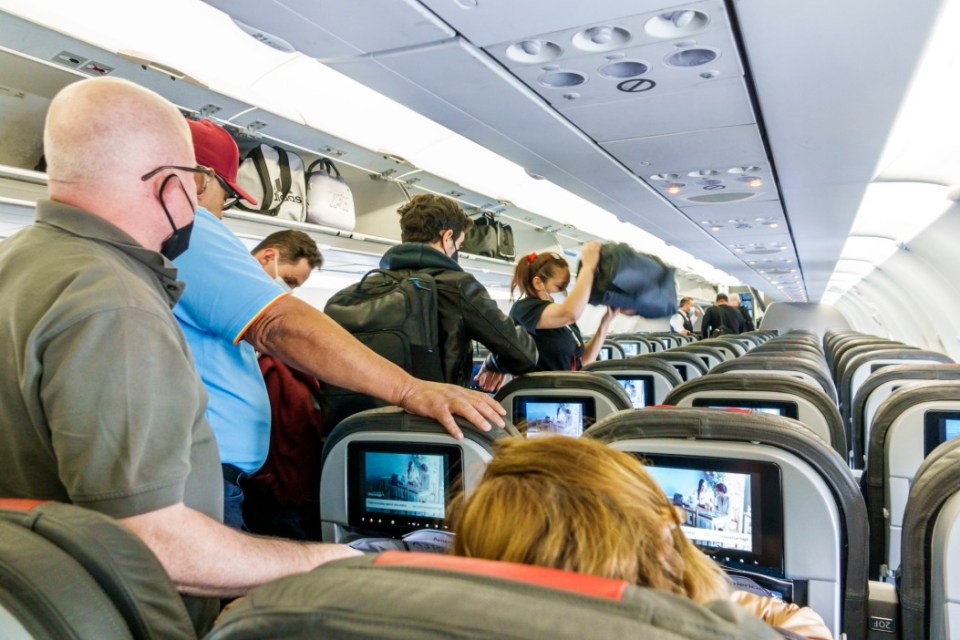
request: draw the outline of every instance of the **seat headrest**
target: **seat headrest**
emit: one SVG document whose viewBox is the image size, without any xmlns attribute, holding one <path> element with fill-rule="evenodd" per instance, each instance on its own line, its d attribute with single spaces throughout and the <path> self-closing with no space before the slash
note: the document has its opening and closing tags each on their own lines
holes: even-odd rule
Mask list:
<svg viewBox="0 0 960 640">
<path fill-rule="evenodd" d="M 0 500 L 0 519 L 20 526 L 36 533 L 61 549 L 86 569 L 121 614 L 135 638 L 178 639 L 196 637 L 193 623 L 181 598 L 161 565 L 149 548 L 130 530 L 106 515 L 70 504 L 11 499 Z M 211 622 L 216 612 L 208 610 L 206 623 Z"/>
<path fill-rule="evenodd" d="M 874 417 L 867 446 L 868 463 L 864 472 L 867 503 L 873 506 L 884 505 L 884 494 L 888 467 L 885 453 L 887 446 L 887 439 L 891 426 L 906 410 L 919 404 L 940 400 L 951 400 L 960 401 L 960 382 L 932 382 L 900 390 L 882 403 Z M 878 508 L 873 508 L 870 513 L 871 539 L 870 565 L 872 573 L 877 574 L 884 559 L 882 536 L 886 526 L 883 511 Z"/>
<path fill-rule="evenodd" d="M 867 569 L 867 550 L 863 543 L 867 538 L 867 511 L 859 489 L 842 457 L 802 424 L 792 419 L 771 415 L 720 411 L 712 409 L 669 407 L 651 408 L 623 411 L 600 421 L 583 435 L 607 443 L 637 439 L 666 438 L 691 441 L 691 448 L 696 448 L 696 440 L 741 442 L 750 447 L 761 444 L 787 451 L 805 461 L 824 481 L 833 493 L 840 516 L 845 543 L 842 558 L 845 578 L 843 620 L 846 629 L 866 629 Z"/>
<path fill-rule="evenodd" d="M 258 588 L 226 612 L 221 622 L 207 640 L 322 637 L 326 640 L 366 637 L 401 639 L 432 637 L 457 638 L 555 638 L 560 640 L 589 637 L 669 639 L 702 638 L 779 638 L 774 629 L 723 601 L 703 607 L 684 597 L 617 581 L 547 568 L 483 560 L 387 551 L 381 555 L 347 559 L 324 565 L 309 573 L 288 577 Z"/>
<path fill-rule="evenodd" d="M 938 514 L 946 502 L 960 490 L 960 439 L 953 439 L 942 444 L 927 458 L 915 477 L 910 490 L 903 521 L 902 551 L 900 593 L 902 638 L 928 638 L 930 594 L 929 581 L 931 573 L 931 542 Z"/>
<path fill-rule="evenodd" d="M 56 545 L 15 522 L 0 519 L 0 611 L 6 610 L 12 613 L 17 622 L 34 638 L 94 638 L 106 640 L 128 640 L 132 637 L 125 621 L 109 598 L 83 566 Z"/>
<path fill-rule="evenodd" d="M 655 354 L 643 354 L 628 359 L 597 361 L 584 366 L 584 371 L 599 373 L 607 373 L 612 374 L 618 371 L 642 371 L 655 372 L 663 376 L 673 387 L 683 382 L 679 374 L 673 366 L 658 358 L 662 353 Z"/>
<path fill-rule="evenodd" d="M 685 397 L 705 392 L 718 391 L 771 392 L 784 393 L 796 398 L 804 399 L 819 409 L 825 419 L 833 447 L 841 456 L 846 457 L 846 437 L 843 423 L 835 403 L 822 391 L 803 381 L 782 376 L 768 377 L 747 374 L 727 373 L 722 375 L 708 375 L 688 381 L 673 389 L 665 400 L 665 404 L 677 404 Z"/>
<path fill-rule="evenodd" d="M 496 401 L 501 401 L 514 393 L 547 389 L 568 391 L 575 395 L 590 392 L 602 395 L 615 404 L 617 409 L 623 409 L 632 408 L 630 398 L 619 384 L 611 377 L 588 372 L 535 372 L 515 378 L 501 388 L 495 396 Z"/>
<path fill-rule="evenodd" d="M 410 414 L 397 406 L 363 411 L 350 416 L 338 424 L 326 439 L 321 457 L 321 468 L 329 454 L 338 443 L 355 434 L 376 431 L 382 432 L 425 433 L 447 436 L 452 443 L 454 440 L 439 422 L 431 418 Z M 466 439 L 480 444 L 483 449 L 492 452 L 496 441 L 504 437 L 520 437 L 519 433 L 513 425 L 508 423 L 503 430 L 494 426 L 488 431 L 482 431 L 462 417 L 455 416 L 455 421 Z"/>
</svg>

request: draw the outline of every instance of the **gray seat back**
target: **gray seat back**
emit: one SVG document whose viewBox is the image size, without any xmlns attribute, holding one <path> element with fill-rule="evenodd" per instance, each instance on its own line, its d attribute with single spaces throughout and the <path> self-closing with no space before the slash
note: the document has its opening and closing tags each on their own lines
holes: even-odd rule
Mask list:
<svg viewBox="0 0 960 640">
<path fill-rule="evenodd" d="M 60 553 L 48 550 L 52 563 L 48 568 L 57 566 L 52 559 L 64 554 L 88 575 L 96 588 L 84 587 L 94 598 L 98 592 L 110 602 L 112 611 L 104 616 L 104 620 L 111 620 L 115 612 L 124 630 L 122 637 L 175 640 L 197 637 L 197 632 L 203 633 L 209 628 L 219 607 L 217 601 L 193 599 L 194 611 L 198 614 L 196 623 L 192 622 L 187 608 L 155 556 L 135 534 L 111 517 L 70 504 L 10 499 L 2 499 L 0 503 L 0 526 L 5 527 L 6 535 L 15 535 L 9 527 L 17 527 L 45 541 Z M 48 600 L 60 607 L 51 593 L 37 593 L 37 597 Z M 61 570 L 68 573 L 73 570 L 65 565 Z M 77 578 L 78 584 L 88 582 Z M 72 625 L 73 621 L 66 619 L 65 623 Z"/>
<path fill-rule="evenodd" d="M 689 456 L 693 458 L 714 458 L 729 461 L 756 461 L 775 464 L 780 469 L 783 519 L 783 576 L 803 585 L 807 594 L 806 603 L 822 615 L 837 638 L 842 630 L 850 640 L 864 638 L 866 634 L 867 559 L 865 546 L 861 542 L 867 534 L 867 515 L 861 495 L 842 458 L 813 433 L 796 421 L 775 416 L 682 408 L 652 408 L 623 412 L 600 422 L 584 435 L 640 456 Z M 761 520 L 765 527 L 771 520 Z"/>
<path fill-rule="evenodd" d="M 624 351 L 622 347 L 617 341 L 607 339 L 603 344 L 598 355 L 598 359 L 605 360 L 621 359 L 625 357 Z"/>
<path fill-rule="evenodd" d="M 918 382 L 934 380 L 960 380 L 960 366 L 953 364 L 902 364 L 890 366 L 871 374 L 857 390 L 851 405 L 851 426 L 852 442 L 851 447 L 854 452 L 855 468 L 863 468 L 866 456 L 866 443 L 869 439 L 869 431 L 878 408 L 895 389 Z"/>
<path fill-rule="evenodd" d="M 919 640 L 956 638 L 960 632 L 960 496 L 960 439 L 954 439 L 941 445 L 926 459 L 917 474 L 909 495 L 904 519 L 900 589 L 900 609 L 901 637 Z"/>
<path fill-rule="evenodd" d="M 679 347 L 676 351 L 693 354 L 701 359 L 708 371 L 720 363 L 726 361 L 728 356 L 726 352 L 717 348 L 702 344 L 704 341 L 697 341 L 690 344 Z"/>
<path fill-rule="evenodd" d="M 529 402 L 531 398 L 542 398 L 544 402 L 567 402 L 571 399 L 584 399 L 587 403 L 593 402 L 595 413 L 591 416 L 585 412 L 583 416 L 583 431 L 599 419 L 621 410 L 632 408 L 632 401 L 621 385 L 613 378 L 605 374 L 588 371 L 580 372 L 539 372 L 528 374 L 515 378 L 500 389 L 495 398 L 507 411 L 507 419 L 513 421 L 522 434 L 527 432 L 526 426 L 520 419 L 522 402 Z"/>
<path fill-rule="evenodd" d="M 665 404 L 689 407 L 695 406 L 695 401 L 705 402 L 715 401 L 721 406 L 736 405 L 736 401 L 757 402 L 769 401 L 791 403 L 796 406 L 797 419 L 824 440 L 846 459 L 848 455 L 843 427 L 837 408 L 831 399 L 819 389 L 805 382 L 787 377 L 767 377 L 740 373 L 712 374 L 684 383 L 673 390 L 665 400 Z"/>
<path fill-rule="evenodd" d="M 901 389 L 891 395 L 879 408 L 870 433 L 867 462 L 864 474 L 871 526 L 870 555 L 871 578 L 886 577 L 900 566 L 901 539 L 904 513 L 913 480 L 925 457 L 925 416 L 930 412 L 939 411 L 960 412 L 960 382 L 926 382 L 915 386 Z"/>
<path fill-rule="evenodd" d="M 739 372 L 754 372 L 760 374 L 777 373 L 802 380 L 820 389 L 836 403 L 836 392 L 825 366 L 818 366 L 815 362 L 802 358 L 787 356 L 771 356 L 751 353 L 747 356 L 736 360 L 722 363 L 712 370 L 712 374 Z"/>
<path fill-rule="evenodd" d="M 650 380 L 650 393 L 642 393 L 642 406 L 661 404 L 667 395 L 673 388 L 682 383 L 680 375 L 672 365 L 657 358 L 663 354 L 646 354 L 642 356 L 614 361 L 598 361 L 585 366 L 583 371 L 607 374 L 619 380 L 631 376 L 647 376 Z M 631 396 L 632 408 L 639 408 L 635 396 Z"/>
<path fill-rule="evenodd" d="M 357 640 L 364 637 L 392 640 L 505 638 L 510 639 L 547 638 L 561 640 L 588 638 L 642 638 L 652 640 L 689 640 L 707 638 L 729 640 L 778 639 L 776 631 L 731 604 L 720 602 L 703 607 L 684 597 L 613 580 L 544 567 L 431 554 L 390 552 L 328 563 L 308 573 L 287 577 L 256 589 L 229 609 L 208 640 L 241 640 L 292 639 Z"/>
<path fill-rule="evenodd" d="M 464 436 L 462 441 L 455 440 L 436 420 L 409 414 L 396 406 L 357 413 L 338 424 L 326 439 L 321 457 L 320 480 L 320 510 L 322 537 L 325 542 L 344 542 L 363 537 L 386 537 L 400 535 L 403 524 L 390 523 L 385 514 L 383 522 L 369 522 L 365 519 L 374 509 L 389 515 L 393 507 L 385 501 L 442 503 L 445 507 L 432 509 L 445 515 L 447 499 L 461 490 L 469 492 L 475 485 L 492 455 L 495 442 L 501 438 L 520 437 L 511 424 L 504 430 L 496 428 L 481 432 L 463 418 L 455 418 Z M 431 477 L 429 501 L 419 487 L 411 488 L 413 483 L 402 477 L 412 456 L 421 455 L 426 450 L 432 466 L 441 467 L 439 457 L 444 455 L 447 463 L 458 462 L 460 477 L 458 487 L 448 477 L 441 486 L 442 468 L 429 468 L 428 472 Z M 382 455 L 377 469 L 368 468 L 360 455 Z M 372 507 L 370 501 L 379 495 L 387 509 Z M 442 525 L 422 524 L 435 528 Z"/>
<path fill-rule="evenodd" d="M 838 384 L 841 415 L 852 427 L 852 403 L 860 387 L 872 373 L 881 371 L 883 367 L 898 364 L 924 364 L 953 363 L 952 359 L 944 354 L 936 352 L 911 348 L 888 348 L 868 351 L 864 353 L 853 355 L 842 364 L 842 373 Z"/>
<path fill-rule="evenodd" d="M 661 353 L 651 354 L 645 354 L 642 358 L 655 360 L 667 363 L 674 367 L 677 371 L 681 378 L 681 382 L 699 377 L 707 374 L 708 370 L 707 366 L 701 357 L 692 353 L 679 349 L 673 349 Z"/>
</svg>

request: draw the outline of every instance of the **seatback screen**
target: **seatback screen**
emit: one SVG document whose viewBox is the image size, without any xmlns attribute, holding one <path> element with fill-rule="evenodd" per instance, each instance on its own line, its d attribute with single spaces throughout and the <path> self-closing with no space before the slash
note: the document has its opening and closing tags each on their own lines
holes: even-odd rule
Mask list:
<svg viewBox="0 0 960 640">
<path fill-rule="evenodd" d="M 349 523 L 353 526 L 389 534 L 403 533 L 422 528 L 447 528 L 447 506 L 452 496 L 452 487 L 460 487 L 462 464 L 462 451 L 457 445 L 422 444 L 354 441 L 348 444 L 348 491 Z"/>
<path fill-rule="evenodd" d="M 788 401 L 708 398 L 695 398 L 692 406 L 719 409 L 738 409 L 761 414 L 782 416 L 797 419 L 798 415 L 797 403 Z"/>
<path fill-rule="evenodd" d="M 608 360 L 612 358 L 613 352 L 612 347 L 606 346 L 601 348 L 598 354 L 598 360 Z"/>
<path fill-rule="evenodd" d="M 953 438 L 960 436 L 960 412 L 946 411 L 929 411 L 924 414 L 924 456 L 928 455 L 939 445 Z"/>
<path fill-rule="evenodd" d="M 678 371 L 682 381 L 688 381 L 688 372 L 686 364 L 673 364 L 674 368 Z"/>
<path fill-rule="evenodd" d="M 727 566 L 783 577 L 783 515 L 780 470 L 776 464 L 766 462 L 666 455 L 637 455 L 681 516 L 681 528 L 685 535 L 702 550 Z"/>
<path fill-rule="evenodd" d="M 613 376 L 624 389 L 629 397 L 634 408 L 640 408 L 654 404 L 653 383 L 652 377 L 648 375 L 637 375 L 615 374 Z"/>
<path fill-rule="evenodd" d="M 579 437 L 587 426 L 592 425 L 596 419 L 595 402 L 593 398 L 583 397 L 543 396 L 525 396 L 515 400 L 514 422 L 519 430 L 531 438 L 547 435 L 563 435 L 573 437 Z"/>
<path fill-rule="evenodd" d="M 621 347 L 623 350 L 625 357 L 630 357 L 638 355 L 638 344 L 635 342 L 622 342 Z"/>
</svg>

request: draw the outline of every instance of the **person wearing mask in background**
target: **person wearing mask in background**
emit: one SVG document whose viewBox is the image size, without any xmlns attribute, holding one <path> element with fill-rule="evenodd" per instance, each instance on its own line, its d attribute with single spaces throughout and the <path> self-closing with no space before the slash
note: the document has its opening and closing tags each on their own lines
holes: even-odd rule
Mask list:
<svg viewBox="0 0 960 640">
<path fill-rule="evenodd" d="M 244 479 L 243 521 L 252 533 L 304 540 L 321 540 L 318 497 L 319 477 L 319 461 L 323 443 L 322 420 L 319 381 L 315 377 L 292 368 L 271 355 L 261 355 L 258 361 L 270 400 L 271 416 L 270 442 L 266 461 L 257 471 Z M 303 285 L 313 271 L 322 268 L 323 257 L 315 241 L 305 233 L 296 229 L 274 232 L 262 240 L 251 252 L 266 273 L 285 290 L 293 290 Z"/>
<path fill-rule="evenodd" d="M 401 244 L 391 247 L 381 258 L 379 267 L 404 273 L 424 272 L 432 276 L 437 284 L 437 310 L 440 352 L 444 382 L 468 387 L 472 371 L 472 341 L 477 341 L 489 350 L 490 354 L 475 378 L 480 388 L 495 392 L 502 383 L 506 374 L 521 374 L 532 370 L 537 362 L 537 350 L 534 340 L 501 311 L 484 286 L 473 276 L 460 268 L 458 252 L 472 221 L 453 199 L 432 194 L 419 194 L 399 208 L 401 235 Z"/>
<path fill-rule="evenodd" d="M 729 299 L 729 305 L 737 309 L 744 321 L 744 331 L 754 331 L 755 329 L 753 320 L 746 307 L 742 306 L 741 297 L 737 294 L 730 294 Z"/>
<path fill-rule="evenodd" d="M 701 326 L 701 339 L 723 335 L 742 333 L 746 328 L 743 317 L 738 310 L 728 304 L 728 298 L 726 294 L 721 293 L 716 296 L 716 303 L 705 312 Z"/>
<path fill-rule="evenodd" d="M 269 235 L 251 251 L 251 255 L 258 261 L 265 272 L 284 290 L 290 292 L 304 284 L 314 270 L 319 270 L 323 262 L 323 258 L 314 240 L 304 232 L 295 230 L 283 230 Z"/>
<path fill-rule="evenodd" d="M 813 640 L 832 640 L 832 635 L 821 617 L 811 609 L 733 589 L 721 567 L 696 548 L 682 532 L 680 514 L 636 457 L 591 439 L 553 436 L 528 440 L 501 439 L 480 481 L 468 499 L 459 498 L 452 508 L 454 555 L 543 566 L 619 580 L 684 596 L 709 608 L 722 607 L 734 615 L 729 601 L 765 622 Z"/>
<path fill-rule="evenodd" d="M 224 522 L 235 528 L 244 529 L 242 478 L 258 469 L 266 459 L 270 440 L 271 407 L 255 351 L 275 356 L 289 366 L 332 384 L 374 396 L 412 412 L 437 418 L 454 437 L 463 437 L 451 414 L 461 414 L 482 430 L 490 429 L 489 420 L 500 426 L 503 409 L 484 394 L 418 380 L 366 348 L 325 314 L 286 292 L 247 251 L 244 245 L 222 222 L 223 211 L 238 198 L 253 200 L 236 185 L 239 151 L 229 132 L 209 121 L 188 121 L 200 174 L 196 175 L 197 208 L 190 250 L 179 256 L 174 263 L 187 287 L 173 312 L 184 331 L 209 397 L 206 415 L 216 436 L 222 464 L 224 497 Z M 279 276 L 283 261 L 269 260 L 270 269 Z"/>
<path fill-rule="evenodd" d="M 583 365 L 596 361 L 617 310 L 610 308 L 606 310 L 592 339 L 585 344 L 577 323 L 587 307 L 600 254 L 601 243 L 596 241 L 584 243 L 581 253 L 581 264 L 575 285 L 567 295 L 567 289 L 571 276 L 568 262 L 558 254 L 550 252 L 529 254 L 518 260 L 511 285 L 511 297 L 518 288 L 523 296 L 511 306 L 510 317 L 534 337 L 539 353 L 536 371 L 579 371 Z"/>
<path fill-rule="evenodd" d="M 681 335 L 689 335 L 693 333 L 693 326 L 690 314 L 693 307 L 693 300 L 688 297 L 683 297 L 680 302 L 677 313 L 670 318 L 670 326 L 672 331 Z"/>
</svg>

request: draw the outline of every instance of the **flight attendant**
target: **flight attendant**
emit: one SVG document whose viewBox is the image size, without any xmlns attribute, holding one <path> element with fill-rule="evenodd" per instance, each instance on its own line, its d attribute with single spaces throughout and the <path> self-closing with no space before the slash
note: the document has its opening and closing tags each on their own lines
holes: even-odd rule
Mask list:
<svg viewBox="0 0 960 640">
<path fill-rule="evenodd" d="M 535 371 L 575 371 L 596 360 L 617 310 L 608 307 L 592 340 L 585 343 L 576 323 L 586 310 L 599 260 L 601 243 L 594 241 L 583 244 L 580 270 L 575 284 L 568 294 L 567 289 L 571 277 L 569 265 L 563 257 L 553 252 L 527 254 L 518 261 L 511 286 L 511 296 L 518 288 L 523 296 L 511 307 L 509 316 L 533 336 L 540 354 Z"/>
</svg>

